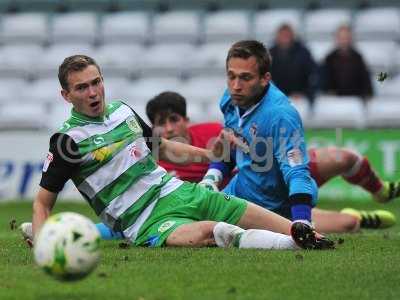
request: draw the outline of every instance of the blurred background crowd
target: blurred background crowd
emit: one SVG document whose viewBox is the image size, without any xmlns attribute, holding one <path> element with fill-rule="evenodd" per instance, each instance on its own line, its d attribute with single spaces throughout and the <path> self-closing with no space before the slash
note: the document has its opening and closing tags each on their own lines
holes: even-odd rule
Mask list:
<svg viewBox="0 0 400 300">
<path fill-rule="evenodd" d="M 47 0 L 0 0 L 0 130 L 56 130 L 69 113 L 70 107 L 60 96 L 57 69 L 64 57 L 74 54 L 86 54 L 95 58 L 103 69 L 107 99 L 120 99 L 130 104 L 143 118 L 147 101 L 164 90 L 180 92 L 188 101 L 188 114 L 193 122 L 223 120 L 217 104 L 225 88 L 225 56 L 229 47 L 234 41 L 254 38 L 263 42 L 270 48 L 273 59 L 272 72 L 273 82 L 291 97 L 308 128 L 345 128 L 400 127 L 400 1 L 388 1 L 270 0 L 266 1 L 222 0 L 157 0 L 71 0 L 67 1 Z"/>
</svg>

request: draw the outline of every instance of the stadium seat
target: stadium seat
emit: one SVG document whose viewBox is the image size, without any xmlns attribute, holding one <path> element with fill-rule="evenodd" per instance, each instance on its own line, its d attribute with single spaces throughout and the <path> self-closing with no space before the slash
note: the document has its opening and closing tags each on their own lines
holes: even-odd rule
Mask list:
<svg viewBox="0 0 400 300">
<path fill-rule="evenodd" d="M 219 106 L 214 104 L 215 105 L 212 105 L 206 106 L 205 113 L 204 113 L 207 118 L 208 119 L 204 121 L 211 122 L 218 122 L 223 123 L 224 121 L 224 117 L 222 113 L 219 108 Z"/>
<path fill-rule="evenodd" d="M 310 118 L 312 113 L 310 103 L 308 99 L 306 98 L 298 98 L 294 99 L 291 99 L 291 102 L 296 109 L 299 113 L 302 120 L 303 124 L 304 127 L 308 127 Z"/>
<path fill-rule="evenodd" d="M 3 130 L 11 129 L 26 130 L 24 129 L 32 130 L 36 130 L 43 129 L 47 128 L 46 118 L 44 117 L 48 115 L 47 107 L 43 104 L 37 103 L 32 103 L 10 102 L 1 106 L 0 111 L 0 129 Z"/>
<path fill-rule="evenodd" d="M 367 104 L 367 127 L 400 127 L 400 102 L 398 97 L 392 97 L 394 98 L 386 97 L 376 97 L 370 100 Z"/>
<path fill-rule="evenodd" d="M 43 45 L 48 41 L 48 22 L 46 14 L 36 13 L 22 13 L 18 14 L 4 15 L 1 20 L 0 40 L 7 45 L 15 44 L 15 43 Z"/>
<path fill-rule="evenodd" d="M 386 72 L 391 74 L 395 71 L 396 67 L 395 61 L 397 53 L 396 54 L 397 47 L 396 43 L 392 41 L 364 41 L 356 43 L 356 47 L 360 52 L 362 54 L 365 61 L 369 67 L 372 74 L 377 74 L 381 72 Z"/>
<path fill-rule="evenodd" d="M 38 78 L 52 78 L 57 75 L 59 65 L 61 64 L 66 57 L 77 54 L 83 54 L 93 56 L 94 52 L 92 46 L 87 43 L 79 43 L 75 44 L 57 44 L 50 47 L 43 51 L 36 57 L 35 66 L 35 73 L 32 75 Z"/>
<path fill-rule="evenodd" d="M 330 96 L 320 95 L 314 102 L 312 119 L 308 123 L 309 126 L 315 128 L 363 128 L 365 124 L 365 109 L 361 99 L 357 97 L 346 97 Z"/>
<path fill-rule="evenodd" d="M 308 41 L 307 45 L 314 59 L 317 63 L 323 63 L 327 55 L 334 49 L 335 45 L 333 41 L 333 40 L 329 41 Z"/>
<path fill-rule="evenodd" d="M 77 42 L 94 44 L 98 39 L 98 27 L 97 18 L 96 14 L 92 13 L 79 12 L 70 13 L 60 14 L 54 15 L 52 19 L 51 34 L 51 39 L 53 43 L 79 43 Z"/>
<path fill-rule="evenodd" d="M 219 42 L 232 43 L 238 40 L 249 39 L 250 33 L 249 12 L 245 11 L 228 10 L 226 11 L 219 11 L 212 13 L 206 14 L 204 21 L 204 26 L 205 42 Z"/>
<path fill-rule="evenodd" d="M 133 104 L 137 104 L 146 103 L 152 98 L 158 94 L 165 91 L 175 91 L 179 90 L 182 83 L 178 78 L 168 77 L 149 77 L 147 78 L 142 78 L 132 82 L 127 90 L 128 99 L 128 103 Z"/>
<path fill-rule="evenodd" d="M 49 131 L 54 132 L 58 130 L 62 127 L 63 122 L 70 118 L 71 113 L 72 105 L 64 100 L 61 96 L 55 100 L 52 104 L 50 108 L 50 112 L 46 118 L 45 117 L 46 123 L 46 127 L 47 127 Z"/>
<path fill-rule="evenodd" d="M 32 45 L 34 44 L 26 45 L 22 44 L 18 45 L 7 45 L 0 49 L 0 77 L 17 77 L 21 78 L 28 79 L 36 72 L 37 63 L 37 59 L 43 52 L 42 46 L 36 45 Z"/>
<path fill-rule="evenodd" d="M 158 14 L 154 16 L 153 25 L 153 37 L 152 39 L 154 43 L 163 43 L 190 42 L 195 43 L 199 42 L 200 36 L 200 26 L 199 13 L 195 11 L 172 11 Z"/>
<path fill-rule="evenodd" d="M 219 100 L 223 94 L 226 87 L 226 80 L 224 76 L 208 76 L 199 76 L 193 77 L 186 81 L 182 86 L 179 92 L 185 97 L 189 106 L 193 103 L 203 104 L 207 106 L 211 106 L 218 109 Z"/>
<path fill-rule="evenodd" d="M 211 43 L 205 44 L 197 48 L 196 51 L 193 51 L 190 56 L 190 67 L 189 74 L 190 76 L 207 75 L 213 76 L 218 75 L 220 76 L 225 75 L 225 66 L 226 56 L 231 44 L 226 42 L 224 43 Z"/>
<path fill-rule="evenodd" d="M 297 35 L 302 36 L 301 24 L 302 18 L 301 11 L 294 9 L 276 9 L 272 10 L 262 11 L 255 14 L 254 27 L 255 35 L 256 39 L 265 42 L 268 47 L 271 46 L 275 36 L 277 30 L 282 24 L 286 23 L 292 26 Z"/>
<path fill-rule="evenodd" d="M 304 33 L 306 38 L 308 42 L 313 41 L 332 41 L 334 38 L 334 34 L 338 27 L 345 24 L 349 25 L 351 22 L 351 14 L 350 10 L 344 9 L 321 9 L 319 10 L 311 11 L 305 14 L 304 21 Z"/>
<path fill-rule="evenodd" d="M 400 13 L 399 8 L 393 7 L 386 7 L 384 8 L 372 8 L 358 11 L 354 18 L 354 26 L 355 38 L 358 40 L 373 40 L 377 41 L 386 40 L 398 40 L 400 36 Z"/>
<path fill-rule="evenodd" d="M 398 75 L 394 77 L 390 77 L 381 82 L 377 80 L 377 76 L 373 76 L 371 82 L 372 80 L 374 90 L 376 95 L 379 97 L 391 97 L 389 98 L 395 97 L 400 100 L 400 75 Z"/>
<path fill-rule="evenodd" d="M 130 101 L 124 102 L 127 104 L 141 117 L 143 121 L 151 127 L 151 123 L 148 118 L 146 114 L 146 108 L 147 100 L 142 100 L 144 101 Z"/>
<path fill-rule="evenodd" d="M 207 107 L 202 103 L 191 103 L 191 104 L 187 106 L 187 114 L 190 120 L 190 122 L 195 123 L 206 122 L 213 121 L 212 117 L 213 116 L 209 115 L 209 111 Z"/>
<path fill-rule="evenodd" d="M 107 101 L 116 100 L 128 101 L 127 100 L 129 96 L 129 95 L 127 91 L 132 83 L 133 82 L 127 79 L 128 78 L 120 77 L 106 77 L 106 75 L 104 80 L 105 92 L 105 97 Z"/>
<path fill-rule="evenodd" d="M 60 92 L 61 88 L 60 84 L 56 76 L 50 78 L 42 79 L 34 81 L 26 85 L 25 89 L 21 93 L 21 100 L 25 103 L 43 103 L 48 105 L 52 105 L 56 100 L 61 98 Z"/>
<path fill-rule="evenodd" d="M 113 44 L 117 43 L 122 44 L 143 44 L 148 42 L 150 34 L 149 19 L 148 13 L 143 11 L 125 11 L 123 12 L 113 13 L 104 15 L 101 20 L 101 39 L 104 44 Z"/>
<path fill-rule="evenodd" d="M 13 101 L 17 102 L 22 100 L 21 97 L 22 93 L 26 88 L 28 84 L 26 80 L 19 78 L 5 77 L 7 78 L 0 78 L 0 104 L 9 102 Z"/>
<path fill-rule="evenodd" d="M 95 49 L 94 57 L 98 63 L 101 67 L 103 73 L 106 78 L 111 77 L 119 77 L 123 76 L 126 77 L 137 76 L 139 71 L 137 66 L 141 59 L 145 50 L 143 46 L 139 44 L 122 44 L 116 43 L 112 44 L 106 44 Z"/>
<path fill-rule="evenodd" d="M 142 76 L 168 76 L 181 77 L 190 66 L 191 62 L 189 58 L 192 52 L 196 51 L 196 49 L 191 43 L 176 43 L 174 44 L 157 44 L 145 50 L 137 66 Z"/>
<path fill-rule="evenodd" d="M 400 74 L 400 46 L 398 42 L 397 45 L 395 52 L 395 54 L 394 69 L 393 67 L 394 71 L 394 75 L 396 75 Z"/>
</svg>

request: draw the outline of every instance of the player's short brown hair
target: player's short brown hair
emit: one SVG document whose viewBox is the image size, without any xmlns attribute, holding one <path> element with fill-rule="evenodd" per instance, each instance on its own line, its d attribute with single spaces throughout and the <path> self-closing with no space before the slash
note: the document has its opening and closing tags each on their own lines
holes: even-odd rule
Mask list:
<svg viewBox="0 0 400 300">
<path fill-rule="evenodd" d="M 61 86 L 64 90 L 68 90 L 69 89 L 68 84 L 68 75 L 72 72 L 81 71 L 88 67 L 88 66 L 93 65 L 97 68 L 100 74 L 101 74 L 101 72 L 100 68 L 94 59 L 88 56 L 84 55 L 74 55 L 68 57 L 64 59 L 63 63 L 59 66 L 58 74 L 58 78 Z"/>
<path fill-rule="evenodd" d="M 226 68 L 228 67 L 228 63 L 231 58 L 238 58 L 247 59 L 254 55 L 258 65 L 259 76 L 264 76 L 268 71 L 269 73 L 272 59 L 270 54 L 268 50 L 264 45 L 264 44 L 258 41 L 254 40 L 244 40 L 236 42 L 232 45 L 228 52 L 226 60 Z"/>
</svg>

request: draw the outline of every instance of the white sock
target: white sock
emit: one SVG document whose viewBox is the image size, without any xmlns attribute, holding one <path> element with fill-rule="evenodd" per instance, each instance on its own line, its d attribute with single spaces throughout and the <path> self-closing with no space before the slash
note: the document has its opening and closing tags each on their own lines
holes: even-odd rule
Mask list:
<svg viewBox="0 0 400 300">
<path fill-rule="evenodd" d="M 286 235 L 279 233 L 272 232 L 267 230 L 249 229 L 242 233 L 239 242 L 239 248 L 248 248 L 271 249 L 277 249 L 281 250 L 288 249 L 298 249 L 298 247 L 293 240 L 291 236 Z"/>
<path fill-rule="evenodd" d="M 223 222 L 218 222 L 213 231 L 216 243 L 218 247 L 229 247 L 248 248 L 271 249 L 298 249 L 298 247 L 290 236 L 265 230 L 253 229 L 245 230 L 237 226 Z"/>
<path fill-rule="evenodd" d="M 223 222 L 218 222 L 214 228 L 213 230 L 214 238 L 218 247 L 229 247 L 234 246 L 233 243 L 235 242 L 235 238 L 240 236 L 236 236 L 244 232 L 245 230 L 235 225 L 230 224 Z"/>
</svg>

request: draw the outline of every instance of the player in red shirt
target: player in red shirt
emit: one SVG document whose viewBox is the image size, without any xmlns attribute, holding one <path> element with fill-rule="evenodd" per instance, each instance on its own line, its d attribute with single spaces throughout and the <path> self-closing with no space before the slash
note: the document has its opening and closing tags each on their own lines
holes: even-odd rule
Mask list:
<svg viewBox="0 0 400 300">
<path fill-rule="evenodd" d="M 177 141 L 185 143 L 201 148 L 210 148 L 212 143 L 222 130 L 222 124 L 215 122 L 191 124 L 186 112 L 186 99 L 179 94 L 174 92 L 163 92 L 149 101 L 146 107 L 146 112 L 149 119 L 153 126 L 153 134 L 157 136 L 161 136 L 167 139 L 173 139 Z M 198 163 L 193 163 L 189 165 L 181 165 L 159 160 L 159 164 L 163 167 L 170 173 L 183 180 L 193 182 L 200 182 L 208 168 L 208 164 Z"/>
</svg>

